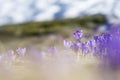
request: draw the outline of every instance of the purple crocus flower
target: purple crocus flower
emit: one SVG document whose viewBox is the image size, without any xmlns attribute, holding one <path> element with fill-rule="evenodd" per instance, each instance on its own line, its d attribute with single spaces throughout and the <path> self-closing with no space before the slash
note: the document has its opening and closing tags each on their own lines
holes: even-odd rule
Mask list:
<svg viewBox="0 0 120 80">
<path fill-rule="evenodd" d="M 14 57 L 14 51 L 13 50 L 9 50 L 6 55 L 6 58 L 10 61 L 8 62 L 13 62 L 14 60 L 13 55 Z"/>
<path fill-rule="evenodd" d="M 64 46 L 68 48 L 70 48 L 72 46 L 72 42 L 68 40 L 64 40 Z"/>
<path fill-rule="evenodd" d="M 110 67 L 115 69 L 120 68 L 120 41 L 119 37 L 120 33 L 119 35 L 116 35 L 116 32 L 119 30 L 115 30 L 117 31 L 115 32 L 110 33 L 112 34 L 111 40 L 110 38 L 109 43 L 108 41 L 106 47 L 105 45 L 106 50 L 105 55 L 103 55 L 104 60 L 108 63 L 109 63 Z"/>
<path fill-rule="evenodd" d="M 45 59 L 46 57 L 46 52 L 45 51 L 41 51 L 40 53 L 40 57 L 41 59 Z"/>
<path fill-rule="evenodd" d="M 35 61 L 35 62 L 39 62 L 40 60 L 44 60 L 46 56 L 47 53 L 45 51 L 41 51 L 35 47 L 31 47 L 29 51 L 28 50 L 29 56 L 28 54 L 29 59 Z"/>
<path fill-rule="evenodd" d="M 87 42 L 90 49 L 90 52 L 93 53 L 94 53 L 94 49 L 96 45 L 95 42 L 95 40 L 88 40 Z"/>
<path fill-rule="evenodd" d="M 57 53 L 57 48 L 54 46 L 48 48 L 48 52 L 53 54 Z"/>
<path fill-rule="evenodd" d="M 26 52 L 26 48 L 19 48 L 16 50 L 19 55 L 23 57 L 24 56 Z"/>
<path fill-rule="evenodd" d="M 8 56 L 13 56 L 14 55 L 14 51 L 13 50 L 9 50 L 7 53 Z"/>
<path fill-rule="evenodd" d="M 99 36 L 94 36 L 94 40 L 97 42 L 99 38 Z"/>
<path fill-rule="evenodd" d="M 97 53 L 102 54 L 104 53 L 105 55 L 106 47 L 107 45 L 111 43 L 109 43 L 111 39 L 111 34 L 109 33 L 102 33 L 102 34 L 98 36 L 94 36 L 94 38 L 96 46 Z"/>
<path fill-rule="evenodd" d="M 80 48 L 81 48 L 82 43 L 78 42 L 78 43 L 75 44 Z"/>
<path fill-rule="evenodd" d="M 113 29 L 108 33 L 104 33 L 96 37 L 95 35 L 94 39 L 96 42 L 96 46 L 95 50 L 94 50 L 97 55 L 98 53 L 101 58 L 101 60 L 102 60 L 104 65 L 110 67 L 108 68 L 116 69 L 120 68 L 120 37 L 119 39 L 120 33 L 119 34 L 120 29 L 118 27 L 117 29 Z"/>
<path fill-rule="evenodd" d="M 80 45 L 76 44 L 78 43 L 72 42 L 71 45 L 71 50 L 72 48 L 74 52 L 75 51 L 77 53 L 80 47 Z"/>
<path fill-rule="evenodd" d="M 73 34 L 73 35 L 79 42 L 81 39 L 83 34 L 82 30 L 76 30 Z"/>
<path fill-rule="evenodd" d="M 83 42 L 81 46 L 82 52 L 82 53 L 86 54 L 89 53 L 88 42 Z"/>
</svg>

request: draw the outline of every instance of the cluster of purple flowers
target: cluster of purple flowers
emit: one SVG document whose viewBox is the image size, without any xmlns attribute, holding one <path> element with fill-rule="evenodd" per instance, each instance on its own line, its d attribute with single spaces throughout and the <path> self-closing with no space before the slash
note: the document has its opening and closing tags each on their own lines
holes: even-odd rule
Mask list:
<svg viewBox="0 0 120 80">
<path fill-rule="evenodd" d="M 119 38 L 120 34 L 120 28 L 114 28 L 116 29 L 112 29 L 108 32 L 103 33 L 99 35 L 95 36 L 91 39 L 86 41 L 83 41 L 83 32 L 82 30 L 78 30 L 74 31 L 73 35 L 76 40 L 74 41 L 64 40 L 64 46 L 67 48 L 69 48 L 76 52 L 75 53 L 83 55 L 92 54 L 94 56 L 96 56 L 104 62 L 104 66 L 105 65 L 109 66 L 108 65 L 112 68 L 117 69 L 115 68 L 120 68 L 120 36 Z M 14 56 L 18 58 L 19 57 L 23 58 L 24 57 L 26 52 L 26 48 L 18 48 L 16 51 L 12 50 L 10 50 L 5 54 L 0 55 L 0 62 L 2 61 L 6 61 L 6 60 L 10 62 L 13 62 L 15 60 Z M 58 49 L 54 46 L 49 48 L 48 47 L 47 55 L 45 51 L 42 51 L 40 52 L 36 50 L 35 51 L 31 49 L 32 55 L 31 53 L 33 59 L 34 56 L 37 60 L 37 57 L 42 59 L 49 55 L 52 56 L 56 54 L 57 52 L 58 54 Z M 37 56 L 41 55 L 40 56 L 40 57 Z M 81 55 L 76 55 L 79 56 Z"/>
<path fill-rule="evenodd" d="M 76 30 L 73 34 L 73 35 L 77 41 L 75 42 L 67 40 L 64 40 L 64 46 L 70 48 L 74 50 L 75 52 L 80 53 L 81 50 L 81 53 L 85 55 L 88 54 L 93 54 L 95 56 L 101 57 L 99 58 L 104 62 L 104 66 L 105 65 L 109 66 L 108 65 L 112 68 L 117 69 L 115 68 L 120 68 L 120 30 L 119 28 L 115 29 L 117 28 L 113 29 L 112 29 L 108 32 L 103 33 L 97 36 L 94 36 L 91 40 L 83 41 L 82 40 L 83 36 L 81 35 L 83 35 L 82 30 Z"/>
<path fill-rule="evenodd" d="M 73 49 L 75 52 L 79 52 L 80 51 L 84 54 L 91 53 L 89 52 L 93 53 L 96 47 L 95 43 L 95 39 L 87 40 L 89 41 L 82 42 L 83 35 L 83 31 L 81 30 L 76 30 L 73 34 L 73 35 L 76 40 L 76 42 L 74 41 L 64 40 L 64 45 L 65 47 Z"/>
<path fill-rule="evenodd" d="M 105 55 L 103 56 L 103 60 L 107 63 L 104 63 L 108 65 L 112 68 L 115 69 L 120 68 L 120 28 L 117 28 L 113 29 L 110 31 L 111 35 L 106 36 L 109 38 L 105 41 L 107 41 L 104 47 L 105 49 L 106 47 Z"/>
<path fill-rule="evenodd" d="M 23 58 L 24 57 L 26 52 L 26 48 L 20 48 L 16 49 L 16 51 L 12 50 L 10 50 L 8 52 L 1 55 L 0 56 L 0 62 L 6 62 L 10 63 L 14 61 L 16 57 L 20 57 Z"/>
</svg>

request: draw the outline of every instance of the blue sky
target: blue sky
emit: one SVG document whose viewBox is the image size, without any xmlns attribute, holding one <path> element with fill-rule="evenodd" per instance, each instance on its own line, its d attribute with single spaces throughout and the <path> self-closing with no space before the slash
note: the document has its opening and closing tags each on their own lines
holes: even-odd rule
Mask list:
<svg viewBox="0 0 120 80">
<path fill-rule="evenodd" d="M 115 18 L 120 19 L 120 0 L 0 0 L 0 25 L 11 23 L 20 23 L 28 21 L 38 21 L 53 20 L 55 18 L 72 18 L 84 15 L 88 15 L 100 13 L 104 14 L 110 19 L 111 19 Z"/>
</svg>

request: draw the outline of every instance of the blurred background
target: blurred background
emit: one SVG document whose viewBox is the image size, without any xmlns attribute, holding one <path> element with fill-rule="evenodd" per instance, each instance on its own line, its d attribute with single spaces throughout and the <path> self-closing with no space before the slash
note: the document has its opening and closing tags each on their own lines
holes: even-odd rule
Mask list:
<svg viewBox="0 0 120 80">
<path fill-rule="evenodd" d="M 15 48 L 19 46 L 28 46 L 32 45 L 38 46 L 43 48 L 44 46 L 42 45 L 55 45 L 53 44 L 56 40 L 56 43 L 63 38 L 69 38 L 74 30 L 78 28 L 84 29 L 87 33 L 89 31 L 93 32 L 100 31 L 105 31 L 110 29 L 110 25 L 113 24 L 119 24 L 120 20 L 120 0 L 0 0 L 0 50 L 4 52 L 6 49 Z"/>
<path fill-rule="evenodd" d="M 5 60 L 6 64 L 4 65 L 7 67 L 1 67 L 1 62 L 3 61 L 0 61 L 0 80 L 56 80 L 110 80 L 120 80 L 120 78 L 116 79 L 116 74 L 118 74 L 117 76 L 119 77 L 120 72 L 116 70 L 115 72 L 106 68 L 105 69 L 100 65 L 99 64 L 99 60 L 91 54 L 87 56 L 83 55 L 79 57 L 79 55 L 76 56 L 72 50 L 66 49 L 63 45 L 63 40 L 66 39 L 73 41 L 75 40 L 73 36 L 73 34 L 74 30 L 78 29 L 78 28 L 83 30 L 83 37 L 85 37 L 84 41 L 90 38 L 100 32 L 109 31 L 113 24 L 114 25 L 118 25 L 120 22 L 120 0 L 0 0 L 0 60 L 2 60 L 2 55 L 4 59 L 4 54 L 7 53 L 9 58 L 9 56 L 13 58 L 8 59 L 8 62 L 9 62 L 13 61 L 12 65 L 11 63 L 7 63 L 6 58 Z M 14 61 L 12 59 L 14 58 L 14 53 L 13 51 L 10 53 L 9 49 L 10 50 L 14 50 L 17 53 L 16 50 L 18 48 L 24 48 L 24 46 L 27 50 L 27 54 L 29 54 L 27 58 L 21 57 L 19 59 L 19 56 L 15 57 Z M 15 54 L 15 56 L 20 55 L 19 54 Z M 118 56 L 115 60 L 117 60 L 119 56 Z M 53 54 L 55 53 L 53 52 L 57 53 L 59 54 Z M 29 60 L 29 56 L 30 54 L 30 58 Z M 49 57 L 49 55 L 53 55 Z M 115 44 L 113 47 L 116 46 Z M 77 52 L 81 53 L 80 51 Z M 114 63 L 114 59 L 113 62 Z"/>
</svg>

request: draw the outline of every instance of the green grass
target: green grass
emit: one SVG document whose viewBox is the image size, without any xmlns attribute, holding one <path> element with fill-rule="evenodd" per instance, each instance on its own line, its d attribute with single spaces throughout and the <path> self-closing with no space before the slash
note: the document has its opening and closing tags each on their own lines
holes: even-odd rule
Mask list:
<svg viewBox="0 0 120 80">
<path fill-rule="evenodd" d="M 28 36 L 36 35 L 40 35 L 44 34 L 55 33 L 60 32 L 59 30 L 62 28 L 67 27 L 71 27 L 80 26 L 84 28 L 90 28 L 89 25 L 90 24 L 91 24 L 92 22 L 93 26 L 97 26 L 105 22 L 106 20 L 106 18 L 102 15 L 95 15 L 91 16 L 85 16 L 81 18 L 65 19 L 57 19 L 52 21 L 36 22 L 28 22 L 20 24 L 13 24 L 1 26 L 0 31 L 0 35 L 1 33 L 3 37 L 3 34 L 5 37 L 5 35 L 9 36 L 7 35 L 18 36 L 26 36 L 30 35 Z"/>
</svg>

